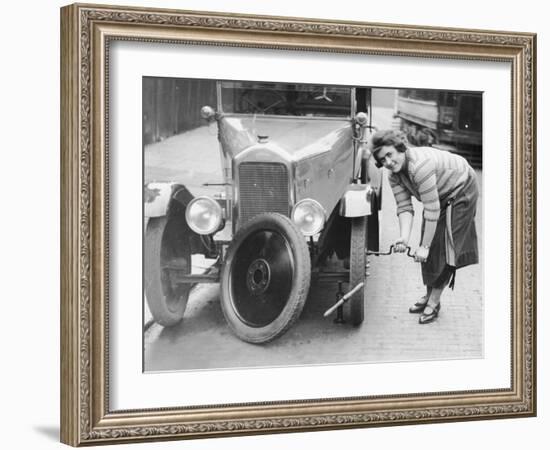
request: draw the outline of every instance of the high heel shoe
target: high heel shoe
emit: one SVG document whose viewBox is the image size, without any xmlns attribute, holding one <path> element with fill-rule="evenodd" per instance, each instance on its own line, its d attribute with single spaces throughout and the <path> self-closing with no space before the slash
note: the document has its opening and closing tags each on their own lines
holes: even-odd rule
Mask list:
<svg viewBox="0 0 550 450">
<path fill-rule="evenodd" d="M 428 298 L 427 297 L 423 297 L 419 300 L 425 300 L 424 302 L 420 301 L 417 302 L 409 308 L 409 313 L 415 314 L 416 313 L 422 313 L 428 302 Z"/>
<path fill-rule="evenodd" d="M 430 307 L 431 311 L 430 313 L 425 313 L 425 308 L 419 318 L 419 324 L 425 324 L 433 322 L 438 316 L 441 306 L 439 302 L 435 307 L 431 307 L 433 306 L 427 304 L 426 307 Z"/>
</svg>

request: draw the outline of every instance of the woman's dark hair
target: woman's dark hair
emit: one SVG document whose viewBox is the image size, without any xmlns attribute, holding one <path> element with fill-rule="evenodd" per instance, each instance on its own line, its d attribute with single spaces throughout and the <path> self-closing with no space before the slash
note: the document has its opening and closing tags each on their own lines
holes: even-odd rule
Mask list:
<svg viewBox="0 0 550 450">
<path fill-rule="evenodd" d="M 382 167 L 381 161 L 380 163 L 375 154 L 383 147 L 388 146 L 393 146 L 397 151 L 402 153 L 407 150 L 407 138 L 403 132 L 396 130 L 378 130 L 372 137 L 369 146 L 371 152 L 375 159 L 377 167 Z"/>
</svg>

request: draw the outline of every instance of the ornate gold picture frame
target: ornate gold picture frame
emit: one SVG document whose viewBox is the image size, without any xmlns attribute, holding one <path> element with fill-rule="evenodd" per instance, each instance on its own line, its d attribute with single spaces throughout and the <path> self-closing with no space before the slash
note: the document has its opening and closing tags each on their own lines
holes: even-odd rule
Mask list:
<svg viewBox="0 0 550 450">
<path fill-rule="evenodd" d="M 61 9 L 61 401 L 61 441 L 74 446 L 168 439 L 180 439 L 439 422 L 533 416 L 536 412 L 536 38 L 534 34 L 318 20 L 308 19 L 74 4 Z M 114 280 L 108 264 L 114 247 L 110 239 L 110 186 L 118 172 L 110 163 L 110 97 L 113 93 L 110 82 L 111 46 L 117 42 L 153 43 L 160 45 L 204 45 L 218 47 L 362 56 L 375 55 L 426 60 L 509 63 L 510 79 L 511 117 L 502 127 L 511 130 L 510 147 L 495 159 L 510 156 L 510 179 L 498 189 L 510 192 L 510 298 L 501 300 L 509 307 L 509 364 L 506 369 L 509 385 L 475 389 L 366 395 L 363 391 L 351 396 L 328 395 L 304 399 L 287 397 L 279 401 L 263 398 L 213 404 L 189 403 L 125 409 L 113 408 L 112 364 L 114 356 L 110 351 L 110 287 Z"/>
</svg>

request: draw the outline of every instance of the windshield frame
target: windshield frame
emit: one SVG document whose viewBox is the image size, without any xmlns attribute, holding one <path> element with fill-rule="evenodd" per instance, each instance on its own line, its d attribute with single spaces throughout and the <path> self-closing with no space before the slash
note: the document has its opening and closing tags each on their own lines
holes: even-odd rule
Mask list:
<svg viewBox="0 0 550 450">
<path fill-rule="evenodd" d="M 348 121 L 355 117 L 356 111 L 356 87 L 341 85 L 326 85 L 310 83 L 270 82 L 242 80 L 219 80 L 216 82 L 217 104 L 217 110 L 225 116 L 232 117 L 257 117 L 278 119 L 322 120 L 333 120 Z M 222 89 L 224 83 L 269 83 L 287 85 L 294 84 L 302 86 L 318 86 L 330 88 L 335 87 L 349 89 L 350 100 L 349 111 L 349 115 L 334 116 L 336 115 L 303 115 L 281 114 L 244 113 L 238 112 L 228 112 L 224 111 L 223 106 Z"/>
</svg>

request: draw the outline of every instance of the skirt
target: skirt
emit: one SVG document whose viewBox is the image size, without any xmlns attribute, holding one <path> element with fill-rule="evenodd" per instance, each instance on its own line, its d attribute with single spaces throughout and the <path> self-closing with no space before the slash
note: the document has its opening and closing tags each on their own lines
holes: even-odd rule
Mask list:
<svg viewBox="0 0 550 450">
<path fill-rule="evenodd" d="M 435 287 L 441 287 L 450 279 L 453 288 L 456 269 L 478 263 L 479 259 L 475 220 L 477 201 L 479 193 L 475 171 L 470 168 L 468 178 L 463 188 L 442 206 L 435 233 L 426 262 L 421 264 L 423 282 L 426 286 Z"/>
</svg>

